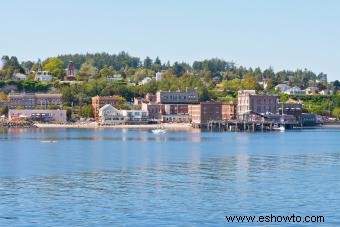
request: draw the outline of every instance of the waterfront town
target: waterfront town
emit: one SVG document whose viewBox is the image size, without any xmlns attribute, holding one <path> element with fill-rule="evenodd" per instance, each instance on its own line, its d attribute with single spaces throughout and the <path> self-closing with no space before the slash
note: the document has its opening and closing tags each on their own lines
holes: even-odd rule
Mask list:
<svg viewBox="0 0 340 227">
<path fill-rule="evenodd" d="M 322 73 L 306 82 L 303 78 L 305 85 L 301 85 L 297 80 L 298 76 L 282 76 L 281 82 L 275 77 L 268 76 L 266 71 L 262 72 L 249 70 L 244 76 L 232 78 L 227 68 L 229 63 L 216 59 L 208 60 L 210 65 L 226 64 L 221 68 L 226 71 L 216 73 L 214 68 L 209 66 L 216 76 L 205 77 L 204 70 L 203 74 L 187 71 L 178 66 L 162 66 L 158 58 L 154 62 L 150 59 L 145 60 L 142 68 L 147 69 L 143 75 L 135 74 L 131 76 L 123 75 L 111 67 L 103 67 L 100 71 L 88 62 L 84 63 L 76 69 L 76 64 L 70 60 L 63 69 L 63 62 L 55 58 L 49 59 L 44 63 L 39 62 L 30 65 L 30 69 L 12 70 L 10 76 L 6 75 L 6 64 L 13 65 L 13 58 L 3 57 L 2 61 L 4 66 L 0 73 L 2 79 L 0 85 L 0 104 L 2 125 L 21 125 L 25 122 L 37 123 L 45 125 L 55 124 L 72 126 L 81 124 L 99 127 L 136 125 L 157 125 L 161 124 L 186 125 L 196 128 L 216 129 L 226 131 L 250 130 L 273 130 L 280 127 L 286 129 L 290 129 L 298 127 L 315 126 L 328 122 L 337 122 L 339 109 L 339 82 L 327 83 L 327 75 Z M 318 109 L 313 100 L 320 100 L 324 109 Z M 176 70 L 183 70 L 182 75 L 176 76 Z M 309 71 L 305 76 L 313 78 Z M 205 66 L 195 66 L 199 69 Z M 323 103 L 327 101 L 328 107 Z M 86 89 L 91 91 L 86 93 Z M 177 89 L 174 85 L 178 84 Z"/>
</svg>

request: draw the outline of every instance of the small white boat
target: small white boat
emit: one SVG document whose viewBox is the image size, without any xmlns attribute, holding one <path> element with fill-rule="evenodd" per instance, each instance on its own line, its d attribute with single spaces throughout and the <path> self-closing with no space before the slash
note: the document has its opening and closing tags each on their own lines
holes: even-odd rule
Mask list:
<svg viewBox="0 0 340 227">
<path fill-rule="evenodd" d="M 273 130 L 281 131 L 281 132 L 285 131 L 285 126 L 281 125 L 280 126 L 276 125 L 274 125 Z"/>
<path fill-rule="evenodd" d="M 166 133 L 166 129 L 164 127 L 160 126 L 152 130 L 152 133 L 157 134 L 162 134 Z"/>
</svg>

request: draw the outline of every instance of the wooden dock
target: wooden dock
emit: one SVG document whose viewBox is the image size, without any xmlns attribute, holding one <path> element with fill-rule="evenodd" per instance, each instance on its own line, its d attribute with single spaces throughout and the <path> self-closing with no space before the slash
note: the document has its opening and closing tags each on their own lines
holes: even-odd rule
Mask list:
<svg viewBox="0 0 340 227">
<path fill-rule="evenodd" d="M 277 124 L 276 122 L 270 121 L 250 121 L 231 120 L 229 121 L 210 121 L 205 125 L 193 125 L 194 128 L 205 128 L 211 131 L 248 131 L 252 132 L 257 131 L 270 131 L 274 130 L 274 129 Z M 286 122 L 283 124 L 286 129 L 291 129 L 295 127 L 299 126 L 298 122 Z"/>
</svg>

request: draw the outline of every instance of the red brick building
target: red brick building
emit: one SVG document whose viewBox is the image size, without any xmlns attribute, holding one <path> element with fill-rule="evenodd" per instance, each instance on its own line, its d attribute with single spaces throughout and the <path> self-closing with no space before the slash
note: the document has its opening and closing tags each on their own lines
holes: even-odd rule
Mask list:
<svg viewBox="0 0 340 227">
<path fill-rule="evenodd" d="M 201 127 L 206 127 L 208 122 L 212 120 L 222 120 L 222 103 L 218 102 L 201 102 L 200 104 L 196 105 L 190 105 L 188 106 L 188 110 L 189 114 L 191 117 L 192 124 Z"/>
<path fill-rule="evenodd" d="M 236 119 L 236 104 L 230 103 L 225 103 L 223 104 L 222 105 L 222 120 L 231 120 Z"/>
</svg>

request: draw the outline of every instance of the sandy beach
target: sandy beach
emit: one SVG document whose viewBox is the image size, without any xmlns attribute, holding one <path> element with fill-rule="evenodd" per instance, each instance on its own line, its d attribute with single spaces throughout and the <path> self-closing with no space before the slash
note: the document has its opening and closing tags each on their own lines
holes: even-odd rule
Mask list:
<svg viewBox="0 0 340 227">
<path fill-rule="evenodd" d="M 95 122 L 86 122 L 84 123 L 73 123 L 59 124 L 39 123 L 35 123 L 35 125 L 39 128 L 125 128 L 147 129 L 151 129 L 157 127 L 157 125 L 156 124 L 138 125 L 99 125 Z M 188 129 L 192 128 L 191 124 L 185 123 L 163 123 L 162 126 L 167 129 Z"/>
</svg>

